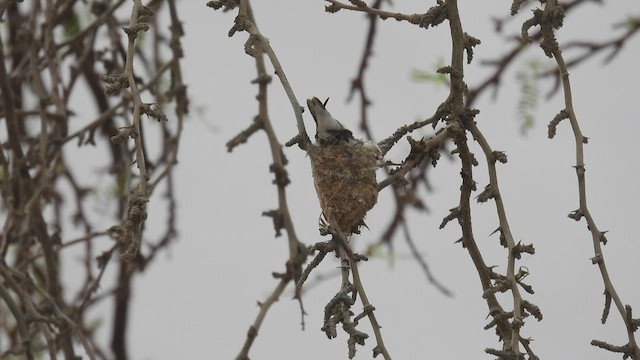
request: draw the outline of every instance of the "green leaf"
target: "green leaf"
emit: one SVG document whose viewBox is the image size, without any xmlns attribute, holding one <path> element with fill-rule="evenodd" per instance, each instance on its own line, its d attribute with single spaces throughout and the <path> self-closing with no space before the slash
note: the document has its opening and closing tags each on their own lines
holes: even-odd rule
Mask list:
<svg viewBox="0 0 640 360">
<path fill-rule="evenodd" d="M 540 96 L 538 80 L 542 68 L 542 64 L 538 59 L 534 58 L 529 60 L 516 74 L 516 79 L 519 85 L 520 93 L 517 110 L 518 119 L 520 123 L 520 131 L 522 135 L 526 136 L 529 130 L 531 130 L 535 124 L 535 110 L 537 109 Z"/>
<path fill-rule="evenodd" d="M 437 69 L 444 67 L 444 62 L 441 57 L 433 66 L 431 71 L 427 71 L 419 69 L 412 69 L 410 74 L 410 78 L 412 82 L 423 83 L 430 83 L 438 88 L 441 86 L 449 86 L 449 79 L 448 75 L 437 72 Z"/>
</svg>

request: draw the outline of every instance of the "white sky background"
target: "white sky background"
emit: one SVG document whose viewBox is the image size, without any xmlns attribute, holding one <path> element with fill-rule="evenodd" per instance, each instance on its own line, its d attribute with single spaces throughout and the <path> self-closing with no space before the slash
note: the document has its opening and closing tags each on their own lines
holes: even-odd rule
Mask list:
<svg viewBox="0 0 640 360">
<path fill-rule="evenodd" d="M 271 160 L 265 135 L 260 132 L 229 155 L 224 143 L 250 124 L 257 110 L 254 60 L 243 52 L 246 32 L 227 38 L 235 13 L 214 12 L 201 1 L 180 1 L 179 12 L 186 29 L 184 71 L 192 106 L 181 144 L 176 178 L 180 237 L 166 256 L 161 256 L 134 282 L 129 341 L 133 359 L 234 359 L 258 310 L 255 302 L 264 299 L 277 284 L 270 272 L 283 271 L 288 252 L 285 236 L 275 239 L 271 219 L 260 216 L 262 211 L 277 208 L 276 191 L 269 168 Z M 589 260 L 593 255 L 591 237 L 584 221 L 577 223 L 565 216 L 578 207 L 573 136 L 567 120 L 561 123 L 554 141 L 547 138 L 547 124 L 563 106 L 559 95 L 538 105 L 535 126 L 525 138 L 519 133 L 516 108 L 519 92 L 514 73 L 532 58 L 551 63 L 536 45 L 507 73 L 495 103 L 486 93 L 475 106 L 481 111 L 476 120 L 493 148 L 507 152 L 509 163 L 498 166 L 500 186 L 515 239 L 534 244 L 538 253 L 517 263 L 532 271 L 526 282 L 533 286 L 537 294 L 524 297 L 540 307 L 545 317 L 541 323 L 528 318 L 521 335 L 535 339 L 531 346 L 540 358 L 617 359 L 621 358 L 588 345 L 593 338 L 623 346 L 627 340 L 622 320 L 613 308 L 607 326 L 600 325 L 603 285 L 598 270 Z M 448 299 L 429 284 L 401 238 L 396 239 L 395 259 L 373 258 L 360 266 L 364 284 L 377 315 L 387 348 L 395 359 L 490 359 L 483 349 L 500 347 L 493 330 L 483 331 L 488 311 L 477 275 L 466 250 L 452 243 L 462 235 L 456 221 L 438 231 L 442 218 L 458 203 L 459 163 L 443 158 L 430 176 L 434 191 L 426 196 L 431 212 L 411 215 L 411 235 L 437 278 L 456 294 Z M 609 271 L 620 296 L 640 315 L 640 290 L 638 283 L 640 245 L 637 236 L 640 165 L 638 160 L 640 124 L 637 111 L 640 55 L 636 36 L 613 63 L 602 67 L 602 55 L 570 71 L 576 112 L 584 134 L 590 138 L 586 151 L 588 204 L 601 230 L 610 230 L 604 251 Z M 252 1 L 259 28 L 274 48 L 301 105 L 308 96 L 330 97 L 329 111 L 357 134 L 359 102 L 345 103 L 350 83 L 359 63 L 367 27 L 365 15 L 346 11 L 325 14 L 323 1 Z M 365 84 L 373 103 L 369 114 L 374 133 L 379 140 L 400 126 L 431 114 L 445 97 L 449 89 L 410 81 L 410 69 L 433 70 L 440 59 L 446 62 L 451 56 L 448 23 L 426 30 L 393 20 L 381 21 Z M 300 310 L 290 288 L 269 312 L 250 353 L 251 359 L 347 359 L 346 335 L 340 330 L 337 339 L 328 340 L 321 329 L 325 305 L 340 287 L 339 278 L 331 278 L 305 293 L 306 331 L 300 331 Z M 508 15 L 510 1 L 461 1 L 459 5 L 465 31 L 483 41 L 475 50 L 475 61 L 464 69 L 470 87 L 484 79 L 491 69 L 480 66 L 480 60 L 494 59 L 508 50 L 493 32 L 490 15 Z M 320 240 L 316 224 L 320 212 L 311 177 L 309 161 L 298 148 L 286 148 L 291 185 L 287 189 L 292 216 L 300 239 L 309 245 Z M 558 35 L 559 39 L 606 40 L 613 36 L 610 27 L 630 14 L 638 15 L 638 2 L 627 0 L 606 5 L 587 4 L 572 12 Z M 498 225 L 493 202 L 473 206 L 474 234 L 487 263 L 504 273 L 507 255 L 492 232 Z M 270 116 L 282 144 L 296 134 L 295 118 L 276 76 L 269 89 Z M 393 205 L 387 189 L 366 219 L 371 230 L 355 241 L 357 250 L 378 238 L 387 225 Z M 424 13 L 433 2 L 396 0 L 392 11 Z M 472 147 L 482 164 L 473 171 L 480 190 L 487 184 L 486 166 L 478 145 Z M 162 201 L 160 191 L 151 199 L 148 232 L 162 226 L 165 217 L 154 213 L 153 201 Z M 376 340 L 365 321 L 370 337 L 364 347 L 358 347 L 357 359 L 369 359 Z M 338 262 L 328 256 L 315 273 L 338 274 Z M 395 153 L 397 162 L 408 148 L 404 139 Z M 520 15 L 509 27 L 514 33 L 525 18 Z M 314 131 L 309 112 L 304 113 L 308 131 Z M 539 87 L 544 95 L 552 84 L 548 80 Z M 504 297 L 503 306 L 511 310 L 511 297 Z M 112 321 L 109 309 L 105 306 L 104 321 Z"/>
</svg>

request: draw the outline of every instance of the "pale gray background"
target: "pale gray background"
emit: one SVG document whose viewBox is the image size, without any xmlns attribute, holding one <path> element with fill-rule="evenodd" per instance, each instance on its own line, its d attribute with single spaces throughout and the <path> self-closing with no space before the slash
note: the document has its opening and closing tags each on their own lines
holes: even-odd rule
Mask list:
<svg viewBox="0 0 640 360">
<path fill-rule="evenodd" d="M 260 212 L 277 207 L 276 194 L 268 168 L 271 160 L 264 134 L 259 133 L 229 155 L 224 143 L 250 123 L 257 110 L 254 60 L 243 53 L 246 32 L 227 38 L 235 13 L 214 12 L 201 1 L 181 1 L 179 10 L 186 29 L 184 71 L 192 102 L 192 115 L 185 125 L 176 175 L 180 239 L 134 282 L 129 341 L 133 359 L 234 359 L 258 310 L 256 301 L 264 299 L 276 285 L 270 272 L 282 271 L 288 252 L 285 237 L 274 238 L 272 222 Z M 547 123 L 563 106 L 559 96 L 539 104 L 535 126 L 526 138 L 519 133 L 515 110 L 519 93 L 514 73 L 532 58 L 551 64 L 535 46 L 505 75 L 497 102 L 485 95 L 476 106 L 482 111 L 476 121 L 494 149 L 506 151 L 510 163 L 498 166 L 500 185 L 514 236 L 525 243 L 533 242 L 538 252 L 518 262 L 532 272 L 527 280 L 537 292 L 526 298 L 540 306 L 545 317 L 541 324 L 529 318 L 522 334 L 535 340 L 532 345 L 541 359 L 617 359 L 621 357 L 589 346 L 593 338 L 621 345 L 627 342 L 625 330 L 617 312 L 613 311 L 606 326 L 600 325 L 603 287 L 598 270 L 588 259 L 593 256 L 591 240 L 584 221 L 577 223 L 565 216 L 578 207 L 573 136 L 566 121 L 559 125 L 557 139 L 547 139 Z M 461 236 L 455 221 L 443 230 L 437 230 L 442 218 L 457 204 L 460 183 L 458 162 L 443 159 L 430 177 L 434 191 L 426 196 L 431 214 L 411 214 L 412 235 L 437 278 L 456 294 L 448 299 L 429 285 L 401 238 L 397 239 L 394 259 L 382 255 L 360 266 L 363 280 L 378 317 L 386 344 L 394 359 L 490 359 L 483 351 L 486 347 L 500 347 L 492 330 L 483 331 L 487 313 L 478 278 L 466 251 L 453 242 Z M 639 41 L 635 37 L 613 63 L 602 67 L 602 55 L 571 71 L 575 107 L 583 132 L 591 139 L 586 148 L 588 204 L 600 228 L 609 231 L 605 255 L 613 281 L 623 300 L 640 314 L 638 218 L 640 172 L 638 132 Z M 347 126 L 357 131 L 358 103 L 345 103 L 350 79 L 356 74 L 366 30 L 365 15 L 345 11 L 327 15 L 322 1 L 252 1 L 260 30 L 270 39 L 301 104 L 308 96 L 331 97 L 328 108 Z M 409 81 L 412 67 L 432 71 L 440 58 L 446 62 L 451 57 L 448 22 L 428 31 L 393 20 L 379 23 L 379 33 L 367 76 L 367 90 L 374 103 L 369 112 L 375 136 L 381 139 L 401 125 L 432 114 L 449 90 Z M 338 278 L 332 278 L 305 293 L 306 331 L 300 329 L 300 311 L 289 289 L 269 313 L 250 354 L 253 359 L 347 359 L 346 338 L 343 333 L 330 342 L 321 331 L 324 306 L 339 288 Z M 319 209 L 310 174 L 309 161 L 301 150 L 285 149 L 292 184 L 287 188 L 293 218 L 300 239 L 308 244 L 321 240 L 316 229 Z M 590 3 L 573 12 L 559 33 L 559 40 L 576 39 L 606 40 L 613 36 L 611 26 L 629 14 L 638 15 L 638 1 L 615 1 L 605 7 Z M 490 15 L 508 15 L 510 1 L 459 1 L 464 30 L 483 41 L 476 49 L 476 60 L 493 59 L 509 50 L 493 33 Z M 507 255 L 491 232 L 498 226 L 493 203 L 473 206 L 475 234 L 487 262 L 503 273 Z M 276 77 L 269 91 L 270 115 L 282 143 L 296 134 L 294 116 Z M 376 239 L 387 223 L 393 205 L 387 189 L 366 220 L 372 230 L 353 242 L 357 250 Z M 154 213 L 154 204 L 162 201 L 159 191 L 151 201 L 147 235 L 158 234 L 165 219 L 160 209 Z M 433 2 L 396 0 L 394 10 L 406 13 L 424 12 Z M 466 67 L 466 81 L 472 86 L 485 78 L 490 70 L 476 62 Z M 316 272 L 326 275 L 337 273 L 337 261 L 328 258 Z M 371 338 L 360 348 L 356 359 L 369 359 L 376 342 Z M 474 175 L 481 189 L 487 184 L 486 166 L 480 165 Z M 95 318 L 110 322 L 110 303 L 94 311 Z M 393 155 L 399 161 L 408 148 L 404 140 Z M 515 32 L 524 19 L 521 15 L 508 27 Z M 314 130 L 308 113 L 304 114 L 308 129 Z M 542 82 L 541 91 L 546 92 L 552 83 Z M 484 157 L 474 143 L 473 149 L 480 159 Z M 503 306 L 510 308 L 511 298 L 504 298 Z"/>
</svg>

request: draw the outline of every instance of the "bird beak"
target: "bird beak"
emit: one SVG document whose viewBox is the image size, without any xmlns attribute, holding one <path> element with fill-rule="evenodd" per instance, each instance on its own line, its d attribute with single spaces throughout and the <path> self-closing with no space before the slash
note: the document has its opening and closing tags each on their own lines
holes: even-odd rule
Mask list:
<svg viewBox="0 0 640 360">
<path fill-rule="evenodd" d="M 316 97 L 314 97 L 307 100 L 307 106 L 310 111 L 315 122 L 318 123 L 318 119 L 321 115 L 323 111 L 326 112 L 326 110 L 324 106 L 320 100 Z"/>
</svg>

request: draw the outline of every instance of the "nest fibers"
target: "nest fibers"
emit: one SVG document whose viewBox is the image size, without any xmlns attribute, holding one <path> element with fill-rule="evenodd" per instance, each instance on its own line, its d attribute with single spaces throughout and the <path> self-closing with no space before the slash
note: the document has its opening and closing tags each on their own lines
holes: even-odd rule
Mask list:
<svg viewBox="0 0 640 360">
<path fill-rule="evenodd" d="M 368 210 L 374 206 L 377 200 L 377 185 L 375 173 L 380 152 L 375 144 L 350 143 L 346 144 L 321 146 L 313 145 L 307 150 L 310 157 L 315 186 L 321 208 L 326 219 L 329 219 L 333 216 L 342 231 L 350 233 L 360 224 Z"/>
</svg>

